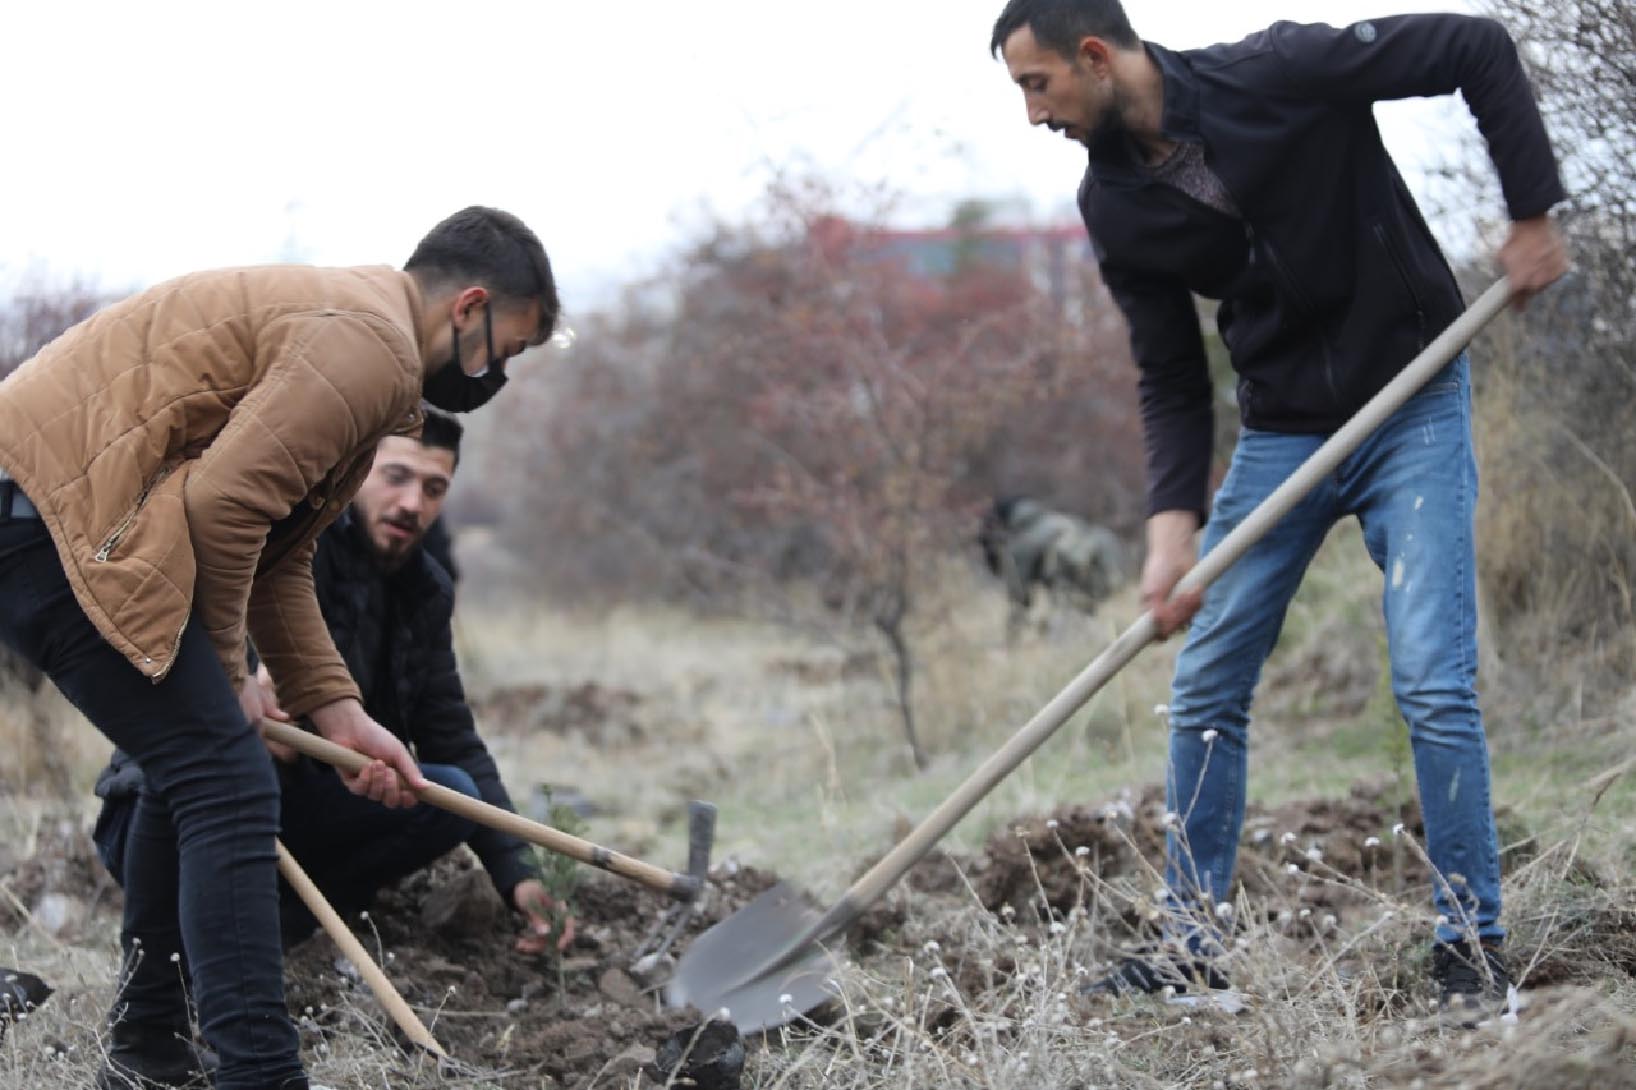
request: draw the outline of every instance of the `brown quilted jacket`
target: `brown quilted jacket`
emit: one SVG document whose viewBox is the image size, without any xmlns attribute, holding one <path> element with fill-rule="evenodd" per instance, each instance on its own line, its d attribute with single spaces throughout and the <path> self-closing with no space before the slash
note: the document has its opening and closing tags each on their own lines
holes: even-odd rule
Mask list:
<svg viewBox="0 0 1636 1090">
<path fill-rule="evenodd" d="M 166 676 L 189 616 L 205 626 L 235 687 L 243 682 L 247 634 L 279 683 L 280 703 L 295 716 L 358 692 L 334 647 L 313 593 L 311 562 L 316 536 L 348 503 L 367 473 L 375 446 L 384 435 L 418 428 L 423 369 L 419 338 L 422 299 L 411 277 L 394 269 L 279 266 L 202 272 L 159 285 L 102 311 L 52 342 L 0 384 L 0 464 L 39 508 L 81 607 L 111 645 L 154 681 Z"/>
</svg>

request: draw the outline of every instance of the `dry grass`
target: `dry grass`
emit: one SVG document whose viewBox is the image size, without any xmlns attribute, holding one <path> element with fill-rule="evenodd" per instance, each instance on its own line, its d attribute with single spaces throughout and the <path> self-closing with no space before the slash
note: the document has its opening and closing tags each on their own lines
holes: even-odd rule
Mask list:
<svg viewBox="0 0 1636 1090">
<path fill-rule="evenodd" d="M 1569 381 L 1547 381 L 1543 395 L 1539 359 L 1514 340 L 1517 329 L 1501 323 L 1487 340 L 1484 365 L 1475 372 L 1475 440 L 1489 498 L 1478 509 L 1480 571 L 1493 618 L 1506 640 L 1501 656 L 1521 669 L 1525 680 L 1512 695 L 1519 701 L 1532 678 L 1559 676 L 1570 669 L 1580 677 L 1569 693 L 1579 717 L 1606 715 L 1636 673 L 1636 588 L 1631 581 L 1636 565 L 1636 503 L 1630 478 L 1628 436 L 1616 427 L 1606 431 L 1583 415 L 1593 407 L 1608 410 Z M 1569 372 L 1577 382 L 1588 383 L 1597 369 L 1617 374 L 1616 362 L 1575 359 Z M 1610 393 L 1616 406 L 1625 400 Z"/>
<path fill-rule="evenodd" d="M 1587 872 L 1572 840 L 1553 844 L 1507 877 L 1512 967 L 1531 989 L 1473 1029 L 1434 1011 L 1425 939 L 1431 923 L 1427 908 L 1321 866 L 1289 878 L 1286 889 L 1240 898 L 1224 918 L 1237 922 L 1222 964 L 1247 1007 L 1231 1013 L 1211 1004 L 1184 1008 L 1156 998 L 1086 1000 L 1077 989 L 1118 953 L 1121 908 L 1145 911 L 1160 929 L 1148 891 L 1159 876 L 1105 882 L 1064 842 L 1061 854 L 1084 874 L 1085 896 L 1070 909 L 1033 919 L 985 910 L 974 891 L 965 905 L 898 895 L 904 925 L 888 950 L 845 964 L 837 982 L 842 996 L 839 1014 L 788 1028 L 757 1062 L 755 1086 L 875 1088 L 910 1086 L 1017 1088 L 1044 1086 L 1425 1090 L 1468 1087 L 1508 1090 L 1636 1086 L 1636 922 L 1629 883 L 1603 885 Z M 1307 893 L 1315 883 L 1346 891 L 1373 906 L 1345 923 L 1306 917 Z"/>
<path fill-rule="evenodd" d="M 1631 1084 L 1636 929 L 1627 874 L 1636 830 L 1636 777 L 1595 779 L 1623 759 L 1636 717 L 1636 695 L 1595 692 L 1606 714 L 1579 715 L 1570 684 L 1515 700 L 1504 686 L 1489 692 L 1498 802 L 1513 807 L 1533 860 L 1507 880 L 1508 915 L 1522 959 L 1550 983 L 1518 1023 L 1459 1033 L 1424 1014 L 1426 905 L 1379 900 L 1379 913 L 1316 939 L 1292 939 L 1267 906 L 1242 905 L 1231 969 L 1255 1005 L 1238 1017 L 1147 1002 L 1095 1007 L 1075 997 L 1074 985 L 1115 953 L 1105 904 L 1091 899 L 1052 928 L 987 912 L 973 897 L 926 897 L 894 890 L 903 925 L 841 976 L 846 1002 L 838 1021 L 795 1027 L 755 1055 L 746 1085 L 788 1087 L 976 1086 L 1387 1088 L 1618 1086 Z M 896 727 L 883 665 L 868 649 L 774 626 L 644 607 L 574 615 L 500 607 L 476 592 L 463 604 L 459 646 L 473 694 L 532 684 L 558 693 L 588 684 L 635 698 L 595 729 L 568 728 L 546 716 L 486 727 L 519 802 L 536 782 L 577 789 L 607 809 L 590 820 L 589 837 L 675 867 L 683 861 L 682 809 L 687 797 L 709 797 L 722 807 L 717 854 L 776 869 L 828 898 L 931 808 L 1135 615 L 1128 592 L 1093 618 L 1056 617 L 1051 629 L 1007 648 L 1001 594 L 958 569 L 945 576 L 945 607 L 919 633 L 924 725 L 933 768 L 913 777 Z M 1325 549 L 1295 608 L 1269 673 L 1252 744 L 1252 800 L 1338 797 L 1352 781 L 1406 776 L 1390 705 L 1379 696 L 1378 580 L 1353 532 L 1341 531 Z M 947 846 L 970 853 L 1009 822 L 1069 802 L 1097 802 L 1162 778 L 1166 735 L 1152 708 L 1164 701 L 1174 648 L 1160 645 L 1144 654 L 956 830 Z M 96 1037 L 114 973 L 112 925 L 55 938 L 26 925 L 0 954 L 50 979 L 59 993 L 0 1047 L 0 1084 L 33 1090 L 83 1082 L 98 1056 Z M 380 1012 L 361 999 L 344 1032 L 308 1055 L 316 1080 L 338 1088 L 388 1086 L 398 1063 Z M 54 696 L 43 701 L 82 800 L 107 746 Z M 52 805 L 47 794 L 11 795 L 0 809 L 0 827 L 19 854 L 28 854 Z M 14 698 L 2 698 L 0 717 L 13 785 L 27 785 L 41 766 Z M 452 1087 L 534 1085 L 479 1067 L 445 1080 Z M 608 1075 L 598 1086 L 629 1086 L 630 1077 Z"/>
</svg>

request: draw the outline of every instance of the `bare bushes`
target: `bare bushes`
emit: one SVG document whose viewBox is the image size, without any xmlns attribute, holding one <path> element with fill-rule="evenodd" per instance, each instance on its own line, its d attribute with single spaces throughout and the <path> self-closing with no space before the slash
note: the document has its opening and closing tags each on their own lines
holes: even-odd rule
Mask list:
<svg viewBox="0 0 1636 1090">
<path fill-rule="evenodd" d="M 1520 0 L 1488 0 L 1487 8 L 1510 28 L 1522 47 L 1572 197 L 1558 212 L 1575 267 L 1568 278 L 1486 339 L 1479 376 L 1479 435 L 1486 494 L 1479 522 L 1481 571 L 1494 619 L 1509 647 L 1551 669 L 1568 649 L 1588 652 L 1590 665 L 1626 680 L 1636 677 L 1636 501 L 1636 338 L 1636 262 L 1636 22 L 1636 8 L 1627 0 L 1570 0 L 1543 6 Z"/>
<path fill-rule="evenodd" d="M 884 600 L 910 555 L 975 554 L 976 513 L 1000 491 L 1025 491 L 1105 523 L 1132 530 L 1140 516 L 1140 440 L 1134 413 L 1134 376 L 1117 316 L 1099 286 L 1080 228 L 991 229 L 974 222 L 942 232 L 901 232 L 832 215 L 835 194 L 816 183 L 810 187 L 777 186 L 744 224 L 722 225 L 679 257 L 660 279 L 629 291 L 618 304 L 580 322 L 573 356 L 540 374 L 523 375 L 494 410 L 501 434 L 481 476 L 503 500 L 501 536 L 557 599 L 682 595 L 719 603 L 805 580 L 831 601 Z"/>
</svg>

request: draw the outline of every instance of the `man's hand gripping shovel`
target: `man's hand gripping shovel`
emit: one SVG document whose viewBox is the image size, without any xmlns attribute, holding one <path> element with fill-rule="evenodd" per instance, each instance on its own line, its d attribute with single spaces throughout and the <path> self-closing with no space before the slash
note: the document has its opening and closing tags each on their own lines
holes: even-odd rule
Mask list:
<svg viewBox="0 0 1636 1090">
<path fill-rule="evenodd" d="M 821 913 L 808 898 L 786 884 L 776 886 L 696 939 L 682 958 L 666 992 L 671 1005 L 691 1004 L 710 1015 L 723 1012 L 743 1033 L 784 1024 L 831 997 L 835 964 L 823 944 L 841 934 L 863 911 L 887 891 L 995 787 L 1158 635 L 1152 613 L 1144 613 L 890 852 L 858 880 L 832 907 Z M 1497 282 L 1215 547 L 1178 584 L 1174 594 L 1202 593 L 1366 438 L 1440 370 L 1506 305 L 1512 294 L 1507 279 Z"/>
<path fill-rule="evenodd" d="M 701 873 L 676 873 L 610 849 L 437 784 L 413 791 L 419 800 L 578 861 L 626 878 L 685 903 L 693 903 L 703 890 L 707 875 Z M 367 757 L 289 724 L 265 718 L 259 722 L 263 738 L 289 747 L 302 754 L 355 774 L 371 762 Z M 696 843 L 689 846 L 692 859 L 708 861 L 708 839 L 701 849 Z"/>
</svg>

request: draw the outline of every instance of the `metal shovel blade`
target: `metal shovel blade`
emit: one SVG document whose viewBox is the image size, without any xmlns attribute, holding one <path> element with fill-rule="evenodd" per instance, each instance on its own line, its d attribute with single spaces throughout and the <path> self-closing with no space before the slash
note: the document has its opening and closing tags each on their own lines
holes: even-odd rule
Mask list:
<svg viewBox="0 0 1636 1090">
<path fill-rule="evenodd" d="M 707 1016 L 722 1012 L 744 1034 L 788 1022 L 800 1013 L 817 1006 L 835 995 L 829 981 L 835 976 L 835 962 L 828 952 L 815 945 L 791 963 L 768 970 L 769 952 L 797 949 L 822 913 L 806 894 L 781 882 L 691 942 L 666 989 L 667 1002 L 673 1006 L 692 1005 Z"/>
</svg>

